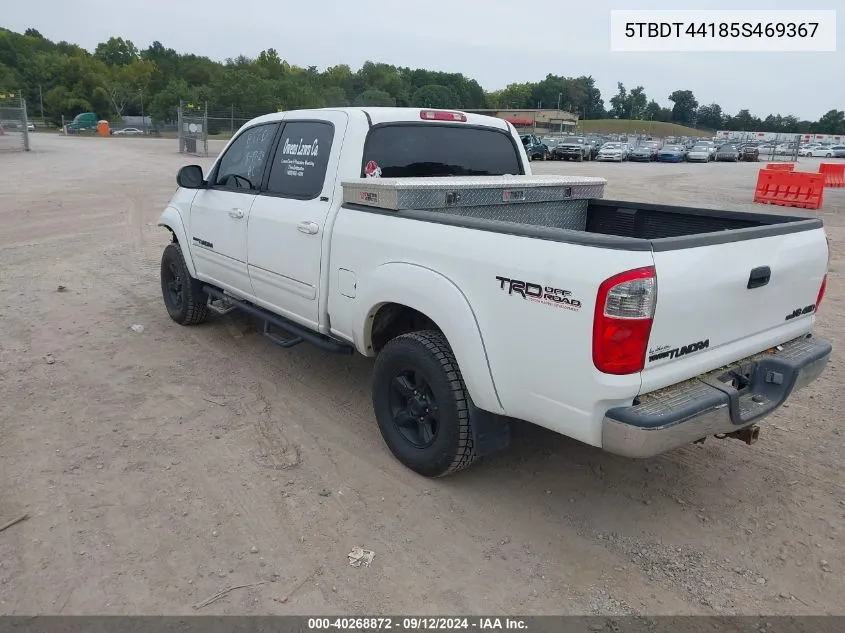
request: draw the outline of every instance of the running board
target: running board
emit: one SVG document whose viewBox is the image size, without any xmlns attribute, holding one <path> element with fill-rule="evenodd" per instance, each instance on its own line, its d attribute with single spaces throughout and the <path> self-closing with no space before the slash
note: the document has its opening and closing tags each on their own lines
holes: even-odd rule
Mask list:
<svg viewBox="0 0 845 633">
<path fill-rule="evenodd" d="M 351 354 L 355 351 L 351 345 L 316 333 L 286 319 L 245 301 L 234 298 L 213 287 L 205 285 L 202 290 L 213 299 L 219 299 L 227 308 L 227 312 L 231 309 L 237 308 L 264 321 L 263 335 L 282 348 L 290 348 L 302 342 L 308 342 L 327 351 L 342 354 Z M 281 336 L 271 330 L 271 326 L 280 329 L 286 336 Z"/>
</svg>

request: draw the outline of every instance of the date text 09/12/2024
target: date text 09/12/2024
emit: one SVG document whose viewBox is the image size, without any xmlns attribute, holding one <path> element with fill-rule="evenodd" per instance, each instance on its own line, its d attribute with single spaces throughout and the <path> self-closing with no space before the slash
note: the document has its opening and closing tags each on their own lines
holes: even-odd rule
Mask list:
<svg viewBox="0 0 845 633">
<path fill-rule="evenodd" d="M 337 617 L 335 618 L 309 618 L 307 624 L 308 630 L 353 630 L 357 631 L 380 630 L 424 631 L 435 630 L 527 630 L 527 624 L 523 619 L 506 617 L 397 617 Z"/>
</svg>

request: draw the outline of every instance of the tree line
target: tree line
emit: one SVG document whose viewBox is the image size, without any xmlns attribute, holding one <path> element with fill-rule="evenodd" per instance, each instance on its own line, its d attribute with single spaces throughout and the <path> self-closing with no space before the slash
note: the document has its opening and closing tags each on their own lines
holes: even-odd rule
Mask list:
<svg viewBox="0 0 845 633">
<path fill-rule="evenodd" d="M 110 119 L 145 113 L 155 122 L 174 121 L 179 99 L 194 103 L 208 102 L 212 108 L 245 118 L 280 110 L 334 106 L 407 106 L 474 109 L 562 108 L 588 120 L 606 118 L 666 121 L 709 130 L 753 130 L 777 132 L 845 134 L 845 111 L 830 110 L 817 121 L 806 121 L 792 115 L 771 114 L 761 119 L 745 108 L 733 115 L 724 112 L 718 104 L 700 104 L 691 90 L 677 90 L 668 95 L 668 105 L 661 105 L 640 86 L 628 90 L 621 82 L 606 104 L 592 76 L 569 77 L 549 74 L 539 82 L 514 83 L 499 91 L 485 91 L 477 81 L 460 74 L 402 67 L 368 61 L 355 71 L 343 63 L 320 71 L 315 67 L 301 67 L 287 63 L 274 48 L 264 50 L 255 58 L 240 56 L 219 62 L 193 54 L 181 54 L 157 41 L 144 49 L 119 36 L 98 44 L 93 53 L 69 42 L 52 42 L 30 27 L 22 35 L 0 27 L 0 92 L 22 90 L 32 117 L 42 115 L 53 122 L 88 110 Z"/>
</svg>

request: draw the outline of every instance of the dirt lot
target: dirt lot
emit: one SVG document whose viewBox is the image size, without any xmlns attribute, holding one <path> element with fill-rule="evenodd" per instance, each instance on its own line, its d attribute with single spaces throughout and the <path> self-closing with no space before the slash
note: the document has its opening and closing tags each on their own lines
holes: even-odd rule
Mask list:
<svg viewBox="0 0 845 633">
<path fill-rule="evenodd" d="M 842 382 L 845 189 L 828 193 L 823 213 L 832 244 L 828 295 L 819 316 L 818 333 L 833 340 L 836 354 L 825 375 L 767 421 L 758 445 L 714 440 L 646 461 L 622 460 L 527 424 L 515 429 L 511 449 L 449 480 L 426 481 L 397 464 L 383 444 L 371 411 L 368 391 L 371 360 L 332 356 L 305 345 L 286 352 L 273 346 L 244 318 L 220 317 L 199 328 L 181 328 L 168 319 L 160 298 L 157 262 L 169 236 L 154 223 L 175 187 L 175 170 L 185 162 L 172 140 L 72 138 L 37 134 L 30 155 L 0 153 L 0 525 L 27 511 L 31 518 L 0 532 L 0 614 L 188 614 L 202 600 L 229 586 L 268 582 L 235 591 L 199 612 L 236 614 L 370 613 L 845 614 L 845 490 Z M 676 165 L 536 163 L 536 171 L 606 175 L 608 197 L 761 210 L 750 202 L 757 164 Z M 346 553 L 360 545 L 376 552 L 371 568 L 350 568 Z"/>
</svg>

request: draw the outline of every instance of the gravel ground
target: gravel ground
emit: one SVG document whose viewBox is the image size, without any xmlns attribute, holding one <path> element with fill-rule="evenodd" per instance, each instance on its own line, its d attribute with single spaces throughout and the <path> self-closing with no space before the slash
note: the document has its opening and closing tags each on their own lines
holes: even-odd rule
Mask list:
<svg viewBox="0 0 845 633">
<path fill-rule="evenodd" d="M 305 345 L 286 352 L 265 341 L 248 318 L 227 316 L 193 329 L 172 324 L 161 303 L 157 265 L 169 236 L 154 223 L 175 187 L 175 172 L 185 161 L 173 140 L 72 138 L 33 134 L 31 154 L 0 154 L 0 525 L 26 512 L 30 518 L 0 532 L 0 614 L 373 614 L 388 613 L 675 614 L 845 614 L 845 484 L 841 400 L 834 394 L 843 377 L 843 222 L 845 190 L 828 190 L 822 212 L 832 244 L 828 293 L 816 329 L 836 345 L 828 372 L 765 422 L 761 440 L 751 448 L 739 442 L 713 440 L 642 462 L 618 458 L 528 424 L 517 426 L 510 449 L 444 481 L 423 480 L 398 464 L 384 446 L 373 418 L 368 392 L 371 360 L 332 356 Z M 771 209 L 750 202 L 758 164 L 661 165 L 535 162 L 536 172 L 606 175 L 607 197 L 758 211 Z M 349 567 L 346 554 L 358 545 L 376 552 L 371 567 Z M 193 605 L 234 585 L 255 585 L 236 590 L 196 612 Z"/>
</svg>

